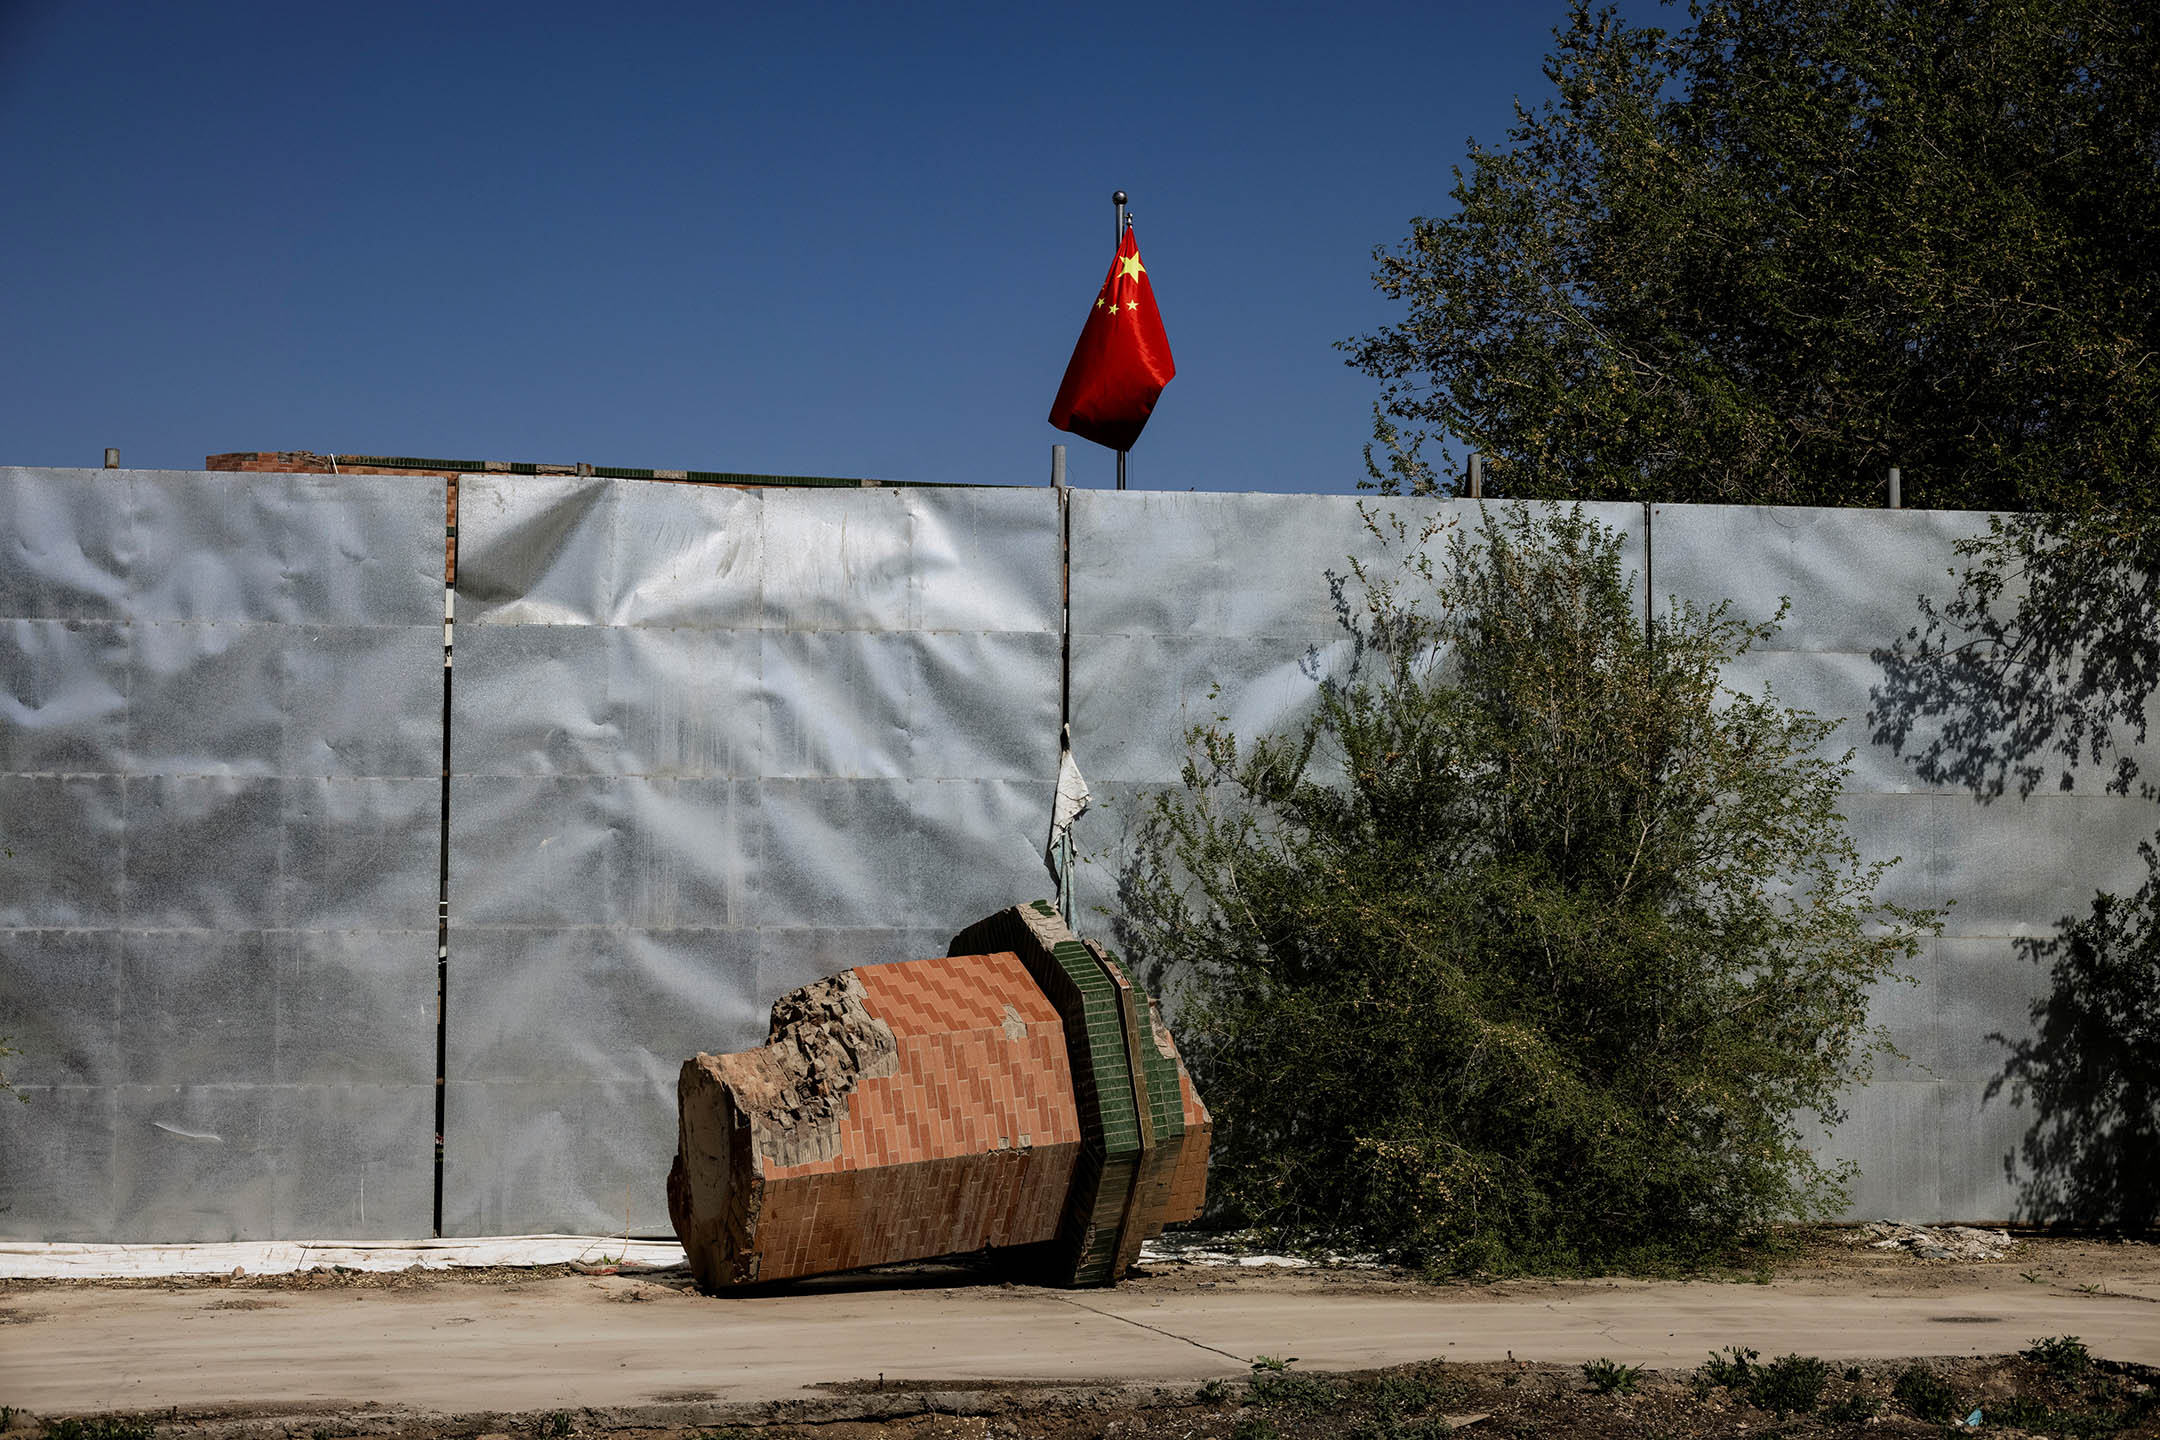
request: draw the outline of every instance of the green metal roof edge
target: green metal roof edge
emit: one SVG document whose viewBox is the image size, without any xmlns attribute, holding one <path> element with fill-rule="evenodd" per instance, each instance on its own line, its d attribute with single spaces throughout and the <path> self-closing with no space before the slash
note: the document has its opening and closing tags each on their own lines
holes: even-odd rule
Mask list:
<svg viewBox="0 0 2160 1440">
<path fill-rule="evenodd" d="M 342 463 L 416 469 L 475 471 L 484 470 L 486 462 L 398 456 L 378 456 L 338 453 L 328 457 L 335 463 Z"/>
</svg>

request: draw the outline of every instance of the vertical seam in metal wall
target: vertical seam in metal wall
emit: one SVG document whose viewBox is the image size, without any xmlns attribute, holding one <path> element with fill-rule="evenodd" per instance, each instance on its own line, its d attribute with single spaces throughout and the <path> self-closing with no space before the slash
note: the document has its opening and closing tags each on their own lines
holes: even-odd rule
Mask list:
<svg viewBox="0 0 2160 1440">
<path fill-rule="evenodd" d="M 1643 502 L 1644 580 L 1644 616 L 1646 641 L 1653 639 L 1654 611 L 1654 597 L 1653 504 L 1647 500 Z"/>
<path fill-rule="evenodd" d="M 1070 720 L 1071 664 L 1070 486 L 1059 489 L 1061 556 L 1061 615 L 1060 726 L 1059 745 L 1062 752 L 1068 741 Z"/>
<path fill-rule="evenodd" d="M 457 541 L 456 507 L 459 480 L 449 477 L 445 502 L 445 559 L 439 829 L 437 1000 L 435 1072 L 432 1225 L 435 1238 L 444 1234 L 444 1200 L 447 1069 L 447 1014 L 451 740 L 453 631 Z"/>
</svg>

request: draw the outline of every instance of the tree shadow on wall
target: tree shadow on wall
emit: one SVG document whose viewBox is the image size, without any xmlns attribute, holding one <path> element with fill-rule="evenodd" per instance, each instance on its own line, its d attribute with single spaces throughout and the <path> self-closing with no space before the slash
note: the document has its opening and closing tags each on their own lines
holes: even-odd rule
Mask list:
<svg viewBox="0 0 2160 1440">
<path fill-rule="evenodd" d="M 2024 1176 L 2010 1157 L 2005 1157 L 2006 1177 L 2018 1184 L 2026 1218 L 2143 1230 L 2160 1221 L 2160 851 L 2148 841 L 2140 847 L 2148 872 L 2144 885 L 2129 899 L 2101 893 L 2086 918 L 2064 921 L 2055 937 L 2019 942 L 2028 958 L 2051 967 L 2051 992 L 2032 1004 L 2033 1037 L 2014 1040 L 1999 1033 L 1988 1037 L 2009 1049 L 2009 1060 L 1985 1092 L 1990 1101 L 2008 1087 L 2013 1103 L 2030 1106 L 2037 1116 L 2020 1145 Z"/>
<path fill-rule="evenodd" d="M 1940 605 L 1921 597 L 1921 621 L 1898 644 L 1874 654 L 1883 676 L 1871 694 L 1871 737 L 1907 759 L 1924 779 L 1965 789 L 1986 805 L 2013 789 L 2024 799 L 2050 777 L 2066 792 L 2083 766 L 2103 770 L 2110 793 L 2160 799 L 2123 747 L 2146 740 L 2146 703 L 2160 686 L 2160 624 L 2153 599 L 2160 572 L 2160 525 L 2102 515 L 2090 520 L 2012 516 L 1958 549 L 1965 562 L 1956 596 Z M 2019 941 L 2020 954 L 2050 970 L 2050 991 L 2031 1005 L 2032 1037 L 1989 1036 L 2009 1053 L 1985 1094 L 1990 1101 L 2005 1091 L 2034 1117 L 2016 1156 L 2003 1157 L 2025 1219 L 2130 1228 L 2151 1226 L 2160 1208 L 2160 898 L 2160 850 L 2141 844 L 2148 879 L 2133 897 L 2097 893 L 2088 916 L 2062 919 L 2053 937 Z"/>
</svg>

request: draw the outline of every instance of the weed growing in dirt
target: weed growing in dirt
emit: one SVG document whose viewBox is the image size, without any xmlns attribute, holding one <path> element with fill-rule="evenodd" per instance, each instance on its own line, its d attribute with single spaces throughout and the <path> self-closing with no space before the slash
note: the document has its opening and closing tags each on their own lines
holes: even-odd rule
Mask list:
<svg viewBox="0 0 2160 1440">
<path fill-rule="evenodd" d="M 2102 1383 L 2073 1407 L 2054 1406 L 2022 1395 L 1996 1404 L 1988 1412 L 1987 1421 L 1999 1426 L 2076 1440 L 2101 1440 L 2143 1424 L 2160 1408 L 2160 1395 L 2150 1390 L 2126 1393 L 2117 1386 Z"/>
<path fill-rule="evenodd" d="M 1439 1368 L 1445 1362 L 1434 1362 L 1433 1368 L 1386 1374 L 1370 1381 L 1353 1382 L 1344 1397 L 1354 1413 L 1362 1410 L 1367 1418 L 1350 1429 L 1344 1440 L 1441 1440 L 1452 1428 L 1444 1417 L 1426 1414 L 1447 1403 L 1464 1398 L 1463 1384 Z"/>
<path fill-rule="evenodd" d="M 1200 1386 L 1195 1397 L 1198 1403 L 1214 1406 L 1225 1404 L 1231 1398 L 1228 1386 L 1221 1379 L 1210 1379 Z"/>
<path fill-rule="evenodd" d="M 1643 1372 L 1642 1367 L 1625 1365 L 1603 1357 L 1580 1366 L 1582 1373 L 1594 1392 L 1601 1395 L 1634 1393 Z"/>
<path fill-rule="evenodd" d="M 1259 1416 L 1247 1416 L 1240 1419 L 1232 1430 L 1230 1440 L 1279 1440 L 1278 1433 L 1270 1422 Z"/>
<path fill-rule="evenodd" d="M 1459 1396 L 1460 1388 L 1457 1383 L 1441 1374 L 1415 1372 L 1408 1374 L 1388 1374 L 1369 1385 L 1360 1387 L 1358 1398 L 1364 1401 L 1377 1419 L 1390 1423 L 1407 1416 L 1420 1415 Z"/>
<path fill-rule="evenodd" d="M 1894 1397 L 1919 1419 L 1932 1422 L 1947 1422 L 1958 1412 L 1958 1404 L 1951 1387 L 1941 1377 L 1921 1366 L 1916 1365 L 1907 1368 L 1898 1376 L 1893 1387 Z"/>
<path fill-rule="evenodd" d="M 1822 1410 L 1822 1418 L 1828 1423 L 1835 1425 L 1861 1425 L 1872 1420 L 1881 1406 L 1879 1396 L 1856 1390 L 1841 1397 Z"/>
<path fill-rule="evenodd" d="M 1349 1431 L 1344 1440 L 1440 1440 L 1451 1432 L 1453 1427 L 1444 1417 L 1436 1416 L 1416 1421 L 1361 1425 Z"/>
<path fill-rule="evenodd" d="M 1345 1399 L 1344 1391 L 1328 1380 L 1287 1371 L 1257 1374 L 1251 1384 L 1249 1394 L 1251 1403 L 1268 1409 L 1285 1409 L 1304 1414 L 1316 1414 L 1339 1407 Z"/>
<path fill-rule="evenodd" d="M 1712 1387 L 1740 1389 L 1748 1385 L 1755 1371 L 1755 1362 L 1759 1357 L 1759 1351 L 1734 1345 L 1723 1352 L 1711 1352 L 1709 1359 L 1698 1369 L 1697 1378 Z"/>
<path fill-rule="evenodd" d="M 2064 1383 L 2074 1382 L 2091 1370 L 2092 1364 L 2090 1353 L 2079 1337 L 2070 1335 L 2035 1339 L 2021 1354 L 2024 1358 L 2044 1367 L 2055 1380 Z"/>
<path fill-rule="evenodd" d="M 1816 1357 L 1790 1354 L 1755 1369 L 1747 1381 L 1746 1392 L 1749 1402 L 1757 1408 L 1779 1414 L 1813 1412 L 1818 1405 L 1829 1376 L 1828 1364 Z"/>
<path fill-rule="evenodd" d="M 67 1418 L 49 1422 L 44 1429 L 44 1440 L 153 1440 L 154 1426 L 149 1420 L 120 1417 L 93 1417 L 88 1419 Z"/>
</svg>

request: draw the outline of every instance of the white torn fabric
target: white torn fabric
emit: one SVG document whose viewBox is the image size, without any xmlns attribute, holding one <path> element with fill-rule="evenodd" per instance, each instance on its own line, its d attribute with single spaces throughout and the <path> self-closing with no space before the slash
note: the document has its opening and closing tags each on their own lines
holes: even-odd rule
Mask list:
<svg viewBox="0 0 2160 1440">
<path fill-rule="evenodd" d="M 1063 735 L 1052 821 L 1046 855 L 1055 871 L 1061 860 L 1061 847 L 1068 837 L 1073 823 L 1090 807 L 1091 795 L 1070 747 L 1070 732 L 1067 726 Z"/>
<path fill-rule="evenodd" d="M 1170 1263 L 1202 1267 L 1387 1269 L 1377 1255 L 1322 1252 L 1299 1256 L 1264 1252 L 1246 1247 L 1250 1234 L 1222 1236 L 1199 1232 L 1169 1232 L 1143 1243 L 1139 1259 L 1144 1263 Z"/>
<path fill-rule="evenodd" d="M 672 1241 L 625 1240 L 620 1237 L 541 1235 L 455 1239 L 380 1241 L 280 1241 L 197 1244 L 99 1244 L 0 1242 L 0 1278 L 111 1278 L 243 1273 L 250 1275 L 295 1273 L 318 1267 L 371 1271 L 511 1267 L 571 1264 L 662 1270 L 684 1264 L 683 1247 Z"/>
</svg>

